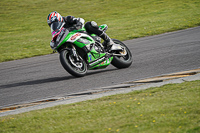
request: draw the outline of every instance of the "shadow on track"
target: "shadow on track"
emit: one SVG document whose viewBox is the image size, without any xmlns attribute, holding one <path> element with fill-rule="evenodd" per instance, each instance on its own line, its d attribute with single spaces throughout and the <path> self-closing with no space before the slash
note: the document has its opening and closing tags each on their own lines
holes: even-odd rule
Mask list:
<svg viewBox="0 0 200 133">
<path fill-rule="evenodd" d="M 14 87 L 27 86 L 40 84 L 51 83 L 55 82 L 64 81 L 72 79 L 77 79 L 75 78 L 79 79 L 79 78 L 72 76 L 65 76 L 63 77 L 54 77 L 50 78 L 42 79 L 35 80 L 22 82 L 9 84 L 5 85 L 0 85 L 0 89 L 12 88 Z M 88 72 L 85 76 L 85 77 L 97 74 L 100 73 L 110 72 L 118 70 L 119 69 L 114 68 L 114 69 L 101 70 L 97 71 L 93 71 L 93 70 Z M 84 77 L 80 77 L 83 78 L 84 78 Z"/>
<path fill-rule="evenodd" d="M 66 80 L 73 79 L 73 77 L 54 77 L 52 78 L 42 79 L 30 81 L 28 81 L 17 83 L 9 84 L 5 85 L 1 85 L 0 88 L 1 89 L 6 88 L 19 87 L 19 86 L 34 85 L 39 84 L 56 82 Z"/>
</svg>

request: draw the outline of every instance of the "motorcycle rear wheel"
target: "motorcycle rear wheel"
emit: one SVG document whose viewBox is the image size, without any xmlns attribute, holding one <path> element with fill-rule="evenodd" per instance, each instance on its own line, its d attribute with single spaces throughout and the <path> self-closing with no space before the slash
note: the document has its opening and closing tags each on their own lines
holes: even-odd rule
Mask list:
<svg viewBox="0 0 200 133">
<path fill-rule="evenodd" d="M 117 68 L 122 69 L 120 68 L 125 68 L 129 67 L 132 63 L 132 55 L 128 47 L 122 42 L 116 39 L 112 39 L 114 43 L 118 44 L 125 48 L 126 55 L 122 57 L 120 56 L 114 56 L 112 61 L 111 64 Z M 119 52 L 115 53 L 118 54 L 119 54 Z"/>
<path fill-rule="evenodd" d="M 87 71 L 87 65 L 83 59 L 78 55 L 78 57 L 80 61 L 76 61 L 76 59 L 72 56 L 74 55 L 71 55 L 69 50 L 64 50 L 60 52 L 60 61 L 65 70 L 68 72 L 72 75 L 76 77 L 82 77 L 86 75 Z"/>
</svg>

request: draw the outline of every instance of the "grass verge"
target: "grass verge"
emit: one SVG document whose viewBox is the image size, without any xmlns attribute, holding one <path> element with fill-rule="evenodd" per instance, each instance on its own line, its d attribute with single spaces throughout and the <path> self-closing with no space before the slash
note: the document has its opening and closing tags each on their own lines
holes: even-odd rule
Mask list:
<svg viewBox="0 0 200 133">
<path fill-rule="evenodd" d="M 194 81 L 190 82 L 185 82 L 181 84 L 170 84 L 155 88 L 150 88 L 146 90 L 138 91 L 134 91 L 130 93 L 104 97 L 99 99 L 81 102 L 68 105 L 62 105 L 45 109 L 25 113 L 11 116 L 1 117 L 0 120 L 0 132 L 3 133 L 11 132 L 20 133 L 34 132 L 41 133 L 61 132 L 72 133 L 93 133 L 112 132 L 131 133 L 135 132 L 146 133 L 174 133 L 172 132 L 181 133 L 199 133 L 200 131 L 200 93 L 200 81 Z"/>
<path fill-rule="evenodd" d="M 107 32 L 110 37 L 121 40 L 125 40 L 152 35 L 183 29 L 200 25 L 200 0 L 127 0 L 86 0 L 82 1 L 78 0 L 69 1 L 63 0 L 36 0 L 32 1 L 28 0 L 1 0 L 0 3 L 0 52 L 0 62 L 24 58 L 40 55 L 50 54 L 52 51 L 49 45 L 51 38 L 50 29 L 46 22 L 46 18 L 49 13 L 56 10 L 63 16 L 72 15 L 76 17 L 81 17 L 88 21 L 94 20 L 99 24 L 108 24 L 109 28 Z"/>
</svg>

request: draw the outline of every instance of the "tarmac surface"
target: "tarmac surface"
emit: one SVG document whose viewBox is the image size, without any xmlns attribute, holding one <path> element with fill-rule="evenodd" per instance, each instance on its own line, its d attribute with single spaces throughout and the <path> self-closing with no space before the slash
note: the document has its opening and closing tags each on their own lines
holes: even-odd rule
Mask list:
<svg viewBox="0 0 200 133">
<path fill-rule="evenodd" d="M 136 81 L 131 81 L 116 85 L 112 86 L 109 86 L 101 88 L 97 88 L 96 90 L 92 90 L 85 92 L 77 93 L 65 96 L 66 97 L 57 97 L 50 99 L 44 99 L 44 100 L 26 104 L 13 106 L 5 108 L 0 110 L 0 117 L 4 116 L 17 114 L 27 112 L 29 111 L 42 109 L 55 106 L 57 105 L 66 104 L 76 103 L 78 102 L 100 98 L 106 96 L 114 95 L 118 94 L 122 94 L 137 90 L 142 90 L 147 89 L 153 87 L 159 87 L 164 85 L 167 84 L 182 83 L 187 81 L 191 81 L 200 80 L 200 68 L 194 70 L 186 71 L 175 73 L 149 78 Z"/>
<path fill-rule="evenodd" d="M 131 91 L 143 86 L 144 88 L 150 84 L 152 85 L 161 84 L 168 81 L 167 78 L 183 78 L 186 76 L 192 77 L 198 75 L 200 66 L 200 27 L 189 28 L 189 29 L 152 36 L 130 40 L 124 41 L 131 51 L 133 56 L 133 63 L 128 69 L 117 69 L 111 65 L 105 69 L 92 71 L 88 71 L 87 75 L 81 78 L 76 78 L 67 73 L 62 67 L 59 61 L 58 54 L 53 54 L 18 60 L 0 63 L 0 116 L 21 110 L 25 110 L 38 109 L 60 103 L 69 103 L 81 101 L 80 99 L 96 98 L 113 93 L 122 92 L 126 89 Z M 188 71 L 188 70 L 197 71 L 187 74 L 169 76 L 168 74 L 177 72 Z"/>
</svg>

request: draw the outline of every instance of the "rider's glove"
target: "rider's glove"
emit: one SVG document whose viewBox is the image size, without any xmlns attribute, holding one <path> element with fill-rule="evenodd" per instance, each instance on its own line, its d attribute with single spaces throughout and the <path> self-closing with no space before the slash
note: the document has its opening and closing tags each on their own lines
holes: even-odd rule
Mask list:
<svg viewBox="0 0 200 133">
<path fill-rule="evenodd" d="M 74 18 L 73 20 L 73 24 L 76 24 L 80 26 L 80 25 L 84 25 L 85 20 L 82 18 Z"/>
<path fill-rule="evenodd" d="M 77 18 L 76 21 L 76 28 L 78 29 L 82 29 L 84 25 L 85 20 L 82 18 Z"/>
</svg>

